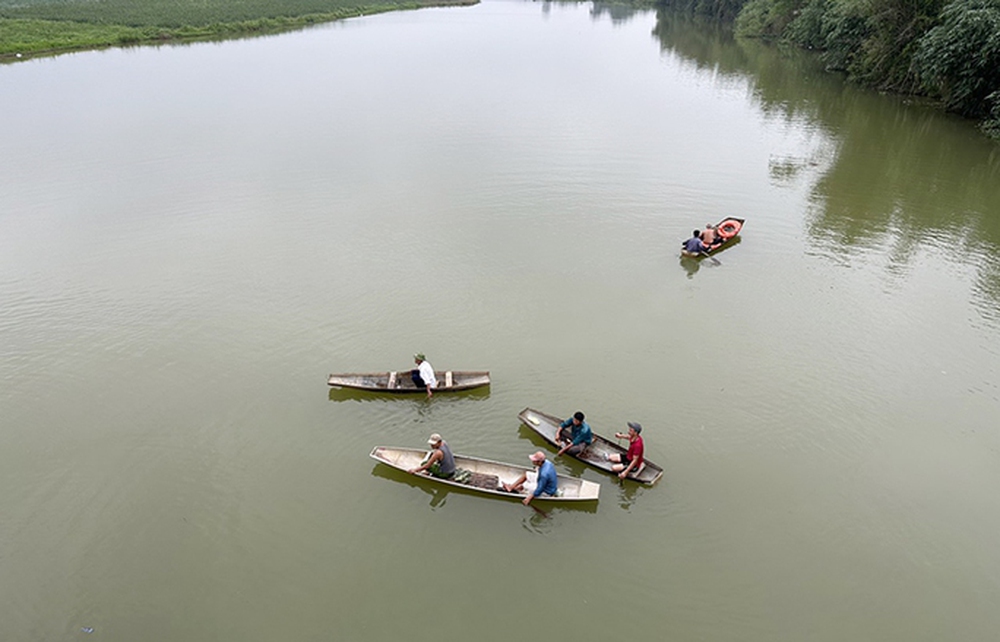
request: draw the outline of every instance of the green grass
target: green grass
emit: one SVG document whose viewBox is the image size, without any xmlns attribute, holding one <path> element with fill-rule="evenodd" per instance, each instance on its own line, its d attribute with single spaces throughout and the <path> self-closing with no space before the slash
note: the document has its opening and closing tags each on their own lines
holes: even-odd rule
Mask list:
<svg viewBox="0 0 1000 642">
<path fill-rule="evenodd" d="M 8 58 L 17 54 L 50 53 L 80 49 L 156 42 L 234 37 L 285 30 L 366 14 L 431 6 L 475 4 L 478 0 L 363 0 L 364 5 L 357 0 L 0 0 L 0 56 Z"/>
</svg>

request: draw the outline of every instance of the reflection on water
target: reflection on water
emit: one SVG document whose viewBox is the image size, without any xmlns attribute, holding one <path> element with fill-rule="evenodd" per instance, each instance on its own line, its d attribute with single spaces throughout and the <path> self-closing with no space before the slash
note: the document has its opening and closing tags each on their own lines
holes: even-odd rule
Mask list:
<svg viewBox="0 0 1000 642">
<path fill-rule="evenodd" d="M 816 57 L 805 52 L 775 48 L 754 40 L 735 39 L 727 28 L 704 24 L 689 16 L 660 9 L 653 32 L 664 50 L 715 74 L 718 82 L 744 83 L 765 115 L 799 123 L 817 133 L 816 151 L 807 157 L 785 156 L 773 158 L 769 167 L 772 181 L 779 185 L 810 178 L 812 198 L 805 231 L 816 252 L 831 257 L 875 250 L 889 255 L 886 270 L 909 265 L 924 246 L 956 251 L 976 270 L 975 287 L 981 313 L 995 320 L 1000 278 L 996 262 L 988 259 L 1000 252 L 1000 146 L 983 138 L 970 122 L 943 117 L 935 110 L 847 85 L 838 76 L 823 71 Z M 690 277 L 699 270 L 696 265 L 684 264 Z M 788 73 L 789 66 L 796 67 L 802 73 Z"/>
<path fill-rule="evenodd" d="M 627 511 L 631 508 L 632 504 L 641 496 L 646 489 L 641 485 L 635 482 L 620 480 L 615 481 L 615 486 L 618 493 L 618 503 L 621 508 Z"/>
<path fill-rule="evenodd" d="M 640 13 L 648 13 L 649 9 L 636 7 L 622 3 L 591 2 L 590 15 L 595 22 L 607 15 L 613 25 L 623 25 Z M 553 6 L 566 5 L 575 5 L 586 4 L 578 0 L 545 0 L 542 4 L 543 15 L 551 13 Z"/>
<path fill-rule="evenodd" d="M 463 492 L 471 494 L 477 494 L 473 491 L 467 491 L 434 482 L 424 477 L 419 477 L 379 463 L 375 465 L 372 471 L 373 476 L 404 483 L 412 487 L 417 488 L 431 496 L 429 506 L 434 509 L 444 506 L 450 491 Z"/>
<path fill-rule="evenodd" d="M 617 25 L 626 23 L 634 17 L 640 12 L 645 12 L 646 10 L 637 9 L 629 5 L 623 4 L 596 2 L 593 1 L 590 14 L 595 21 L 603 16 L 608 16 L 613 24 Z"/>
<path fill-rule="evenodd" d="M 686 272 L 689 279 L 694 277 L 703 266 L 708 267 L 716 267 L 721 266 L 721 262 L 714 257 L 707 257 L 701 258 L 682 255 L 680 257 L 680 265 Z"/>
<path fill-rule="evenodd" d="M 536 432 L 529 427 L 522 423 L 520 423 L 518 429 L 518 433 L 520 437 L 528 440 L 536 449 L 547 450 L 552 449 L 551 445 Z M 577 461 L 582 467 L 584 465 Z M 576 460 L 569 459 L 576 462 Z"/>
</svg>

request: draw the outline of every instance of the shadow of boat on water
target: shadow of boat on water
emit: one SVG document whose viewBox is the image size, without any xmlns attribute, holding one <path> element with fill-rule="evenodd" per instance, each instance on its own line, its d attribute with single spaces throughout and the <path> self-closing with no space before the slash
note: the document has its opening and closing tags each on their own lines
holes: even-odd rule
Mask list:
<svg viewBox="0 0 1000 642">
<path fill-rule="evenodd" d="M 397 393 L 381 392 L 348 388 L 329 387 L 328 400 L 338 402 L 350 401 L 365 402 L 415 402 L 420 404 L 433 403 L 452 403 L 471 400 L 479 401 L 490 397 L 490 386 L 486 386 L 462 391 L 444 392 L 437 392 L 429 399 L 424 391 Z"/>
</svg>

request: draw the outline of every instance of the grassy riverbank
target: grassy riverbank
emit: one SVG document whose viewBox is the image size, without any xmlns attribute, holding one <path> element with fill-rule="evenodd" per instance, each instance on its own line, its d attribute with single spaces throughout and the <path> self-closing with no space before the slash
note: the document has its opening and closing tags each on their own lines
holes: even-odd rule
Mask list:
<svg viewBox="0 0 1000 642">
<path fill-rule="evenodd" d="M 287 30 L 372 13 L 440 6 L 477 4 L 477 0 L 289 0 L 121 0 L 0 0 L 0 57 L 12 58 L 19 55 L 46 54 L 73 50 L 149 43 L 234 37 Z"/>
<path fill-rule="evenodd" d="M 725 21 L 735 21 L 737 35 L 787 43 L 818 52 L 828 69 L 844 73 L 853 81 L 876 90 L 928 97 L 948 111 L 979 121 L 986 134 L 1000 141 L 1000 0 L 658 0 L 662 5 Z"/>
</svg>

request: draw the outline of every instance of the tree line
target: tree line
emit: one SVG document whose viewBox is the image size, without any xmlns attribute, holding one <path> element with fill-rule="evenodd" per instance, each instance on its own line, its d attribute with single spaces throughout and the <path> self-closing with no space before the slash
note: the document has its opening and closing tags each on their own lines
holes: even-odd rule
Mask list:
<svg viewBox="0 0 1000 642">
<path fill-rule="evenodd" d="M 725 21 L 734 21 L 737 35 L 788 43 L 819 52 L 827 69 L 844 72 L 852 80 L 880 90 L 925 96 L 940 102 L 946 110 L 979 121 L 987 135 L 1000 139 L 1000 0 L 659 0 L 660 4 Z"/>
</svg>

